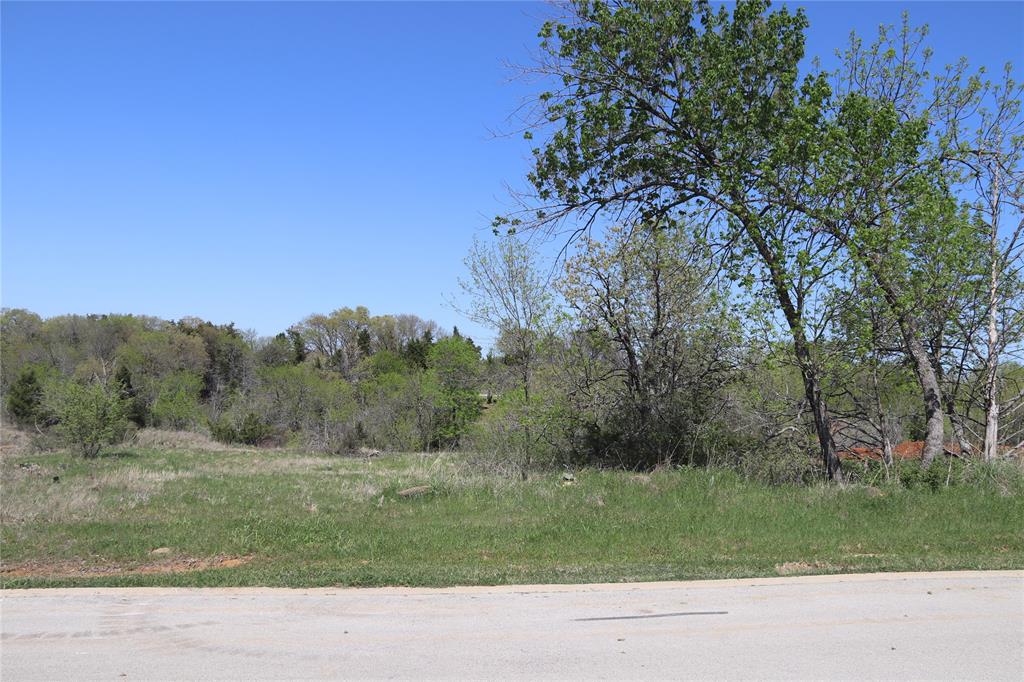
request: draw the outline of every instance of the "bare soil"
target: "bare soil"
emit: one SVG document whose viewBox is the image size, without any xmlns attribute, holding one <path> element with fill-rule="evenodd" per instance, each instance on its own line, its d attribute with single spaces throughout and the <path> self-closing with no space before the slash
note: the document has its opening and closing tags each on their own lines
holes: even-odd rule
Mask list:
<svg viewBox="0 0 1024 682">
<path fill-rule="evenodd" d="M 64 561 L 52 562 L 30 561 L 3 565 L 0 569 L 0 578 L 6 579 L 17 578 L 80 578 L 107 577 L 123 575 L 141 575 L 186 573 L 214 569 L 234 568 L 249 562 L 253 558 L 246 556 L 218 556 L 206 558 L 176 558 L 139 564 L 123 564 L 111 563 L 95 565 L 80 561 Z"/>
</svg>

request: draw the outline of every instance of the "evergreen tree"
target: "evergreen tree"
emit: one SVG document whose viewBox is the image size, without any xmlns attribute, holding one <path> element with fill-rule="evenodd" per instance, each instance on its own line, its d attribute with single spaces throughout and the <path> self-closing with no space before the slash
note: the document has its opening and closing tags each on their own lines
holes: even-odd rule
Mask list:
<svg viewBox="0 0 1024 682">
<path fill-rule="evenodd" d="M 38 414 L 42 398 L 42 389 L 34 368 L 29 366 L 22 369 L 19 375 L 12 385 L 7 398 L 7 408 L 16 421 L 27 424 L 33 422 Z"/>
<path fill-rule="evenodd" d="M 365 357 L 372 355 L 371 336 L 367 329 L 363 328 L 359 332 L 357 336 L 357 344 L 361 354 Z"/>
<path fill-rule="evenodd" d="M 114 376 L 114 380 L 119 390 L 121 398 L 125 401 L 126 418 L 140 428 L 146 426 L 148 409 L 144 400 L 139 396 L 137 390 L 132 386 L 131 374 L 126 365 L 120 365 Z"/>
<path fill-rule="evenodd" d="M 299 364 L 303 362 L 307 356 L 305 341 L 299 331 L 295 329 L 288 329 L 287 334 L 292 343 L 295 364 Z"/>
</svg>

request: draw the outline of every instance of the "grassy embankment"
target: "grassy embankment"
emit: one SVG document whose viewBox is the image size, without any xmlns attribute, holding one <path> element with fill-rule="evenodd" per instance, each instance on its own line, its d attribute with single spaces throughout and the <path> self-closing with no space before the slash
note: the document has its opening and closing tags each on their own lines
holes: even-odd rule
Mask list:
<svg viewBox="0 0 1024 682">
<path fill-rule="evenodd" d="M 957 487 L 928 490 L 762 486 L 726 471 L 674 470 L 645 475 L 584 469 L 569 486 L 555 472 L 520 483 L 475 471 L 457 455 L 405 455 L 363 459 L 322 456 L 286 451 L 126 448 L 88 462 L 64 453 L 4 454 L 0 466 L 0 553 L 3 587 L 130 585 L 228 586 L 431 585 L 658 580 L 873 571 L 1024 568 L 1024 495 L 1015 486 Z M 431 486 L 425 495 L 402 497 L 397 492 L 417 484 Z"/>
</svg>

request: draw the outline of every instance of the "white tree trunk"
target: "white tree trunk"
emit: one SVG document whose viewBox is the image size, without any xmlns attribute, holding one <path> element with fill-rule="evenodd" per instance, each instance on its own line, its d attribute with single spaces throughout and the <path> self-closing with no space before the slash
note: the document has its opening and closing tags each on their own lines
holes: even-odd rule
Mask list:
<svg viewBox="0 0 1024 682">
<path fill-rule="evenodd" d="M 990 280 L 988 322 L 988 335 L 986 367 L 986 420 L 983 455 L 985 461 L 992 461 L 998 457 L 999 401 L 999 391 L 998 372 L 999 350 L 998 313 L 999 299 L 1000 256 L 998 248 L 998 221 L 1000 204 L 999 169 L 995 166 L 993 176 L 992 199 L 992 216 L 990 227 Z"/>
</svg>

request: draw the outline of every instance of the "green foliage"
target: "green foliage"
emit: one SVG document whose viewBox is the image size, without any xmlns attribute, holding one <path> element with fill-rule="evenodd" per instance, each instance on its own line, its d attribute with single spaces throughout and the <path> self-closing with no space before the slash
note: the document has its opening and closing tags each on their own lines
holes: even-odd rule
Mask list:
<svg viewBox="0 0 1024 682">
<path fill-rule="evenodd" d="M 406 344 L 403 350 L 404 356 L 411 366 L 427 369 L 430 350 L 434 342 L 432 333 L 428 330 L 419 338 L 410 339 Z"/>
<path fill-rule="evenodd" d="M 185 318 L 177 323 L 178 329 L 191 337 L 200 339 L 206 352 L 207 361 L 202 375 L 203 381 L 203 394 L 208 397 L 229 394 L 241 388 L 251 370 L 251 361 L 246 344 L 233 324 L 217 325 L 193 318 Z"/>
<path fill-rule="evenodd" d="M 256 353 L 257 363 L 261 366 L 278 366 L 290 364 L 294 364 L 295 358 L 293 347 L 291 342 L 284 333 L 280 333 L 259 347 Z"/>
<path fill-rule="evenodd" d="M 204 381 L 197 375 L 189 372 L 182 371 L 172 373 L 160 379 L 157 385 L 157 396 L 151 411 L 155 426 L 166 428 L 188 430 L 194 430 L 201 421 L 202 415 L 199 400 Z"/>
<path fill-rule="evenodd" d="M 293 362 L 297 364 L 302 362 L 306 359 L 307 353 L 305 341 L 300 331 L 293 328 L 286 331 L 286 333 L 292 345 L 293 353 Z"/>
<path fill-rule="evenodd" d="M 264 420 L 278 432 L 294 434 L 304 446 L 318 451 L 337 452 L 351 451 L 360 444 L 359 427 L 357 421 L 357 404 L 352 386 L 343 380 L 314 368 L 307 364 L 264 368 L 259 374 L 261 383 L 248 394 L 244 403 L 259 410 Z"/>
<path fill-rule="evenodd" d="M 371 377 L 378 377 L 390 373 L 401 374 L 409 372 L 413 369 L 409 364 L 407 359 L 398 353 L 388 350 L 380 350 L 364 360 L 362 364 L 362 368 L 363 372 Z"/>
<path fill-rule="evenodd" d="M 472 424 L 479 416 L 481 412 L 481 400 L 477 394 L 471 390 L 442 390 L 434 406 L 437 413 L 436 424 L 432 444 L 443 449 L 450 449 L 458 446 L 462 438 Z"/>
<path fill-rule="evenodd" d="M 86 458 L 95 458 L 104 446 L 122 441 L 128 429 L 127 408 L 118 388 L 108 387 L 96 380 L 84 384 L 72 381 L 57 380 L 47 384 L 44 395 L 44 407 L 56 422 L 56 429 L 64 444 L 75 449 Z"/>
<path fill-rule="evenodd" d="M 541 374 L 528 399 L 523 389 L 509 391 L 485 408 L 481 417 L 468 429 L 463 448 L 473 453 L 473 461 L 487 468 L 512 476 L 524 478 L 532 471 L 581 463 L 574 460 L 571 439 L 574 421 L 568 400 L 563 391 L 548 384 L 546 375 Z"/>
<path fill-rule="evenodd" d="M 20 374 L 24 365 L 44 361 L 45 355 L 41 347 L 43 320 L 36 314 L 24 309 L 2 308 L 0 312 L 0 368 L 0 387 L 5 393 Z"/>
<path fill-rule="evenodd" d="M 326 315 L 315 314 L 308 317 L 295 329 L 300 333 L 303 340 L 314 352 L 324 368 L 337 372 L 344 378 L 349 378 L 361 358 L 359 343 L 360 332 L 370 325 L 371 317 L 367 308 L 363 306 L 358 306 L 354 309 L 346 307 L 338 309 Z"/>
<path fill-rule="evenodd" d="M 114 380 L 115 386 L 119 388 L 122 397 L 126 402 L 126 415 L 129 420 L 138 427 L 145 427 L 149 418 L 149 410 L 144 399 L 140 396 L 132 385 L 131 374 L 126 366 L 121 365 L 115 373 Z"/>
<path fill-rule="evenodd" d="M 468 390 L 476 384 L 480 371 L 480 349 L 473 345 L 471 341 L 462 337 L 453 336 L 436 342 L 430 349 L 428 359 L 428 367 L 435 372 L 443 388 L 450 391 Z"/>
<path fill-rule="evenodd" d="M 468 428 L 481 412 L 481 401 L 476 388 L 481 369 L 480 349 L 469 339 L 454 335 L 436 343 L 431 347 L 428 358 L 430 373 L 437 378 L 440 391 L 434 407 L 437 415 L 433 444 L 443 448 L 456 447 Z"/>
<path fill-rule="evenodd" d="M 530 244 L 511 234 L 500 238 L 490 245 L 475 239 L 464 261 L 469 277 L 458 281 L 468 300 L 468 305 L 461 312 L 473 320 L 488 327 L 498 334 L 496 349 L 502 353 L 504 363 L 515 370 L 517 386 L 529 397 L 532 380 L 540 360 L 543 342 L 554 330 L 554 299 L 549 280 L 543 275 L 539 255 Z"/>
<path fill-rule="evenodd" d="M 30 424 L 35 421 L 42 405 L 43 389 L 34 367 L 26 366 L 21 371 L 9 390 L 6 403 L 8 411 L 15 420 L 23 424 Z"/>
<path fill-rule="evenodd" d="M 735 378 L 740 332 L 728 315 L 724 299 L 710 283 L 711 264 L 705 251 L 693 243 L 684 229 L 639 225 L 608 228 L 604 239 L 582 238 L 578 254 L 566 261 L 566 274 L 557 284 L 574 314 L 573 324 L 587 333 L 578 335 L 567 371 L 573 392 L 587 398 L 579 407 L 583 433 L 578 446 L 591 460 L 629 467 L 651 467 L 672 462 L 707 463 L 708 455 L 701 433 L 722 401 L 722 388 Z"/>
<path fill-rule="evenodd" d="M 252 445 L 260 445 L 273 435 L 274 431 L 272 426 L 264 421 L 259 415 L 251 411 L 243 413 L 240 418 L 234 420 L 231 416 L 223 415 L 220 419 L 210 422 L 211 434 L 215 440 L 226 443 L 238 443 Z"/>
<path fill-rule="evenodd" d="M 359 422 L 369 445 L 376 448 L 403 451 L 420 451 L 429 449 L 434 441 L 435 427 L 437 417 L 436 408 L 442 392 L 435 375 L 429 372 L 420 371 L 409 373 L 390 372 L 359 383 L 359 396 L 361 405 Z"/>
<path fill-rule="evenodd" d="M 200 376 L 206 375 L 209 359 L 203 340 L 197 336 L 185 333 L 175 328 L 145 330 L 134 334 L 116 350 L 118 368 L 123 367 L 129 378 L 134 397 L 141 401 L 147 412 L 157 400 L 164 378 L 180 371 Z"/>
</svg>

